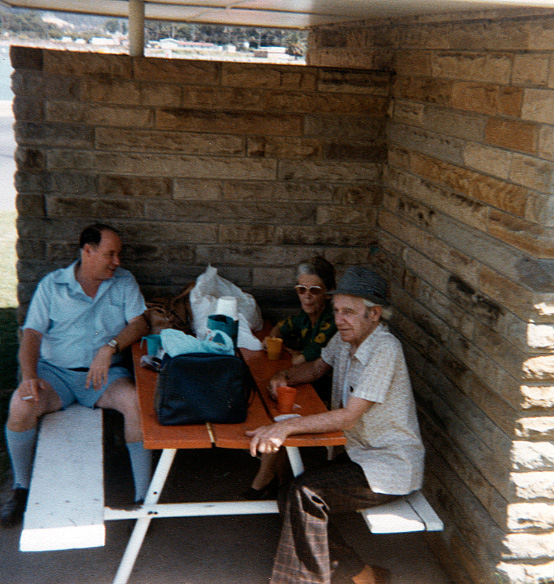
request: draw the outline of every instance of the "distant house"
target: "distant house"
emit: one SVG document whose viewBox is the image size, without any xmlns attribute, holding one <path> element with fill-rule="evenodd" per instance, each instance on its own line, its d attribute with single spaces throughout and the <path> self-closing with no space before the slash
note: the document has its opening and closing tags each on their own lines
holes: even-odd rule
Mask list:
<svg viewBox="0 0 554 584">
<path fill-rule="evenodd" d="M 148 44 L 153 47 L 159 47 L 165 49 L 190 49 L 213 50 L 219 50 L 223 49 L 214 43 L 206 42 L 186 41 L 170 38 L 166 38 L 151 42 Z"/>
<path fill-rule="evenodd" d="M 104 37 L 92 37 L 89 41 L 91 45 L 98 46 L 114 46 L 118 44 L 116 40 L 112 38 Z"/>
<path fill-rule="evenodd" d="M 275 56 L 286 55 L 286 47 L 269 46 L 271 47 L 260 47 L 257 49 L 253 49 L 253 53 L 255 57 L 266 58 L 270 56 Z"/>
<path fill-rule="evenodd" d="M 160 39 L 159 42 L 159 46 L 164 49 L 174 49 L 179 48 L 180 44 L 177 40 L 170 38 L 166 38 L 164 39 Z"/>
</svg>

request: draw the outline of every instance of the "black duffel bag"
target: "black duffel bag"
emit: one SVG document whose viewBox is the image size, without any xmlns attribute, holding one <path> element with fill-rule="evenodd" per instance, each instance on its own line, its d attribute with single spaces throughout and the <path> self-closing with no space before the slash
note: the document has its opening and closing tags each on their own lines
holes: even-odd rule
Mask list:
<svg viewBox="0 0 554 584">
<path fill-rule="evenodd" d="M 207 422 L 220 423 L 241 423 L 246 419 L 248 406 L 254 385 L 254 381 L 247 365 L 240 356 L 208 353 L 190 353 L 170 357 L 166 355 L 163 359 L 157 382 L 154 406 L 160 424 L 167 425 L 199 424 Z"/>
</svg>

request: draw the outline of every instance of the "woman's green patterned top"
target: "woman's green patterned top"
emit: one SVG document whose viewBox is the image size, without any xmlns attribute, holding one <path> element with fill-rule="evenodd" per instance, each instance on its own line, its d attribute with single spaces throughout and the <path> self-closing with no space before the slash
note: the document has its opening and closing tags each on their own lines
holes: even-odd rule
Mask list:
<svg viewBox="0 0 554 584">
<path fill-rule="evenodd" d="M 279 329 L 285 346 L 292 350 L 301 352 L 306 361 L 315 361 L 320 355 L 321 349 L 325 347 L 337 330 L 334 320 L 334 314 L 331 306 L 328 304 L 313 327 L 307 313 L 302 310 L 297 315 L 288 318 L 278 323 Z"/>
</svg>

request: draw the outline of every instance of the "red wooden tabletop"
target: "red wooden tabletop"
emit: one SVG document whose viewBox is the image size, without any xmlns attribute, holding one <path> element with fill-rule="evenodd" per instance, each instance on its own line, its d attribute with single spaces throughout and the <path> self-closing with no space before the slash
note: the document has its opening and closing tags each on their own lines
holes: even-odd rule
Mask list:
<svg viewBox="0 0 554 584">
<path fill-rule="evenodd" d="M 268 383 L 272 376 L 276 373 L 291 366 L 291 356 L 286 351 L 282 351 L 280 360 L 272 361 L 268 359 L 265 351 L 252 351 L 245 349 L 240 349 L 257 384 L 262 399 L 272 419 L 279 414 L 276 401 L 272 399 L 267 389 Z M 321 413 L 327 411 L 326 407 L 310 384 L 297 385 L 297 394 L 293 412 L 302 416 Z M 341 431 L 313 434 L 300 434 L 289 436 L 285 442 L 285 446 L 328 446 L 345 444 L 346 440 Z"/>
<path fill-rule="evenodd" d="M 214 442 L 217 447 L 227 448 L 248 449 L 250 440 L 245 432 L 270 423 L 278 413 L 276 406 L 266 389 L 268 381 L 274 373 L 290 366 L 290 355 L 283 350 L 281 361 L 268 361 L 265 351 L 241 350 L 260 391 L 255 393 L 250 404 L 246 421 L 240 424 L 210 424 L 171 426 L 163 426 L 158 422 L 154 408 L 154 398 L 157 373 L 140 366 L 140 357 L 146 353 L 146 347 L 141 347 L 139 343 L 135 343 L 132 348 L 133 362 L 140 409 L 144 443 L 145 447 L 151 449 L 176 448 L 210 448 Z M 317 434 L 302 434 L 290 436 L 285 442 L 285 446 L 326 446 L 344 444 L 345 438 L 341 431 Z M 311 385 L 298 386 L 295 413 L 306 415 L 324 412 L 326 408 Z"/>
</svg>

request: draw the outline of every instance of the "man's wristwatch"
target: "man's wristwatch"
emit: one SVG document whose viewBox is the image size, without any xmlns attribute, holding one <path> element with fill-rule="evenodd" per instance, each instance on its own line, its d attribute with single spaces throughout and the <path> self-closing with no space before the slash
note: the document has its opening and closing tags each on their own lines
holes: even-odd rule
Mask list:
<svg viewBox="0 0 554 584">
<path fill-rule="evenodd" d="M 115 338 L 111 340 L 106 344 L 115 349 L 116 353 L 119 351 L 119 346 L 118 342 Z"/>
</svg>

